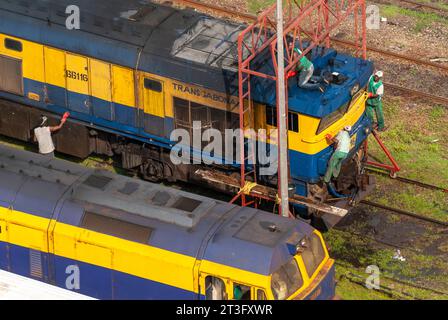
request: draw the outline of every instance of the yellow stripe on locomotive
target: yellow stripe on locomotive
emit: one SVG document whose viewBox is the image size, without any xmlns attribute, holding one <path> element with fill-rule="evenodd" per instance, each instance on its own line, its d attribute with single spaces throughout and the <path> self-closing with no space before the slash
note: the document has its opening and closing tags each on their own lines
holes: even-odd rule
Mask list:
<svg viewBox="0 0 448 320">
<path fill-rule="evenodd" d="M 78 227 L 0 206 L 0 228 L 5 231 L 0 233 L 0 241 L 70 259 L 121 272 L 186 290 L 206 295 L 206 289 L 205 280 L 207 276 L 216 277 L 223 280 L 226 284 L 227 299 L 234 299 L 233 284 L 243 285 L 251 288 L 254 298 L 261 299 L 275 299 L 271 287 L 273 275 L 263 275 L 248 271 L 205 260 L 199 261 L 192 257 L 123 239 Z M 299 267 L 302 281 L 300 287 L 285 298 L 294 299 L 314 289 L 313 283 L 322 270 L 328 270 L 333 264 L 333 260 L 329 258 L 322 236 L 318 231 L 314 231 L 314 235 L 319 239 L 324 255 L 313 273 L 309 275 L 303 258 L 299 253 L 293 257 Z M 191 272 L 200 265 L 200 279 L 195 279 L 196 272 Z M 260 290 L 265 295 L 260 295 Z"/>
</svg>

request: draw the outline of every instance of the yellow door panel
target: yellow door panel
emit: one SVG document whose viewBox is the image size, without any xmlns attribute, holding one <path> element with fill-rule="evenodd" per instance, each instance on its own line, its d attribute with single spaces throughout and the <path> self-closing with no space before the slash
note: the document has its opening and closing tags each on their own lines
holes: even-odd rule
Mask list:
<svg viewBox="0 0 448 320">
<path fill-rule="evenodd" d="M 94 261 L 94 264 L 103 267 L 112 269 L 112 258 L 113 254 L 111 249 L 94 244 L 81 241 L 76 241 L 76 258 L 82 261 L 93 263 L 91 262 Z"/>
<path fill-rule="evenodd" d="M 22 57 L 23 63 L 23 76 L 26 78 L 31 79 L 35 81 L 44 82 L 45 77 L 44 74 L 44 48 L 42 45 L 26 41 L 24 41 L 23 58 Z"/>
<path fill-rule="evenodd" d="M 90 59 L 90 75 L 91 95 L 97 98 L 110 102 L 112 97 L 111 88 L 111 77 L 110 64 L 99 61 L 98 60 Z"/>
<path fill-rule="evenodd" d="M 84 57 L 66 53 L 66 73 L 67 89 L 72 92 L 80 94 L 89 95 L 89 88 L 88 65 L 88 59 Z"/>
<path fill-rule="evenodd" d="M 57 255 L 70 258 L 75 260 L 76 254 L 76 246 L 75 244 L 77 240 L 80 237 L 81 229 L 70 225 L 63 224 L 57 221 L 53 230 L 50 236 L 53 240 L 52 247 L 53 251 L 51 252 Z"/>
<path fill-rule="evenodd" d="M 113 102 L 124 105 L 128 106 L 135 107 L 134 82 L 134 75 L 133 70 L 117 66 L 112 66 L 112 96 Z"/>
<path fill-rule="evenodd" d="M 8 213 L 10 210 L 10 209 L 2 207 L 0 207 L 0 241 L 6 242 L 7 240 L 7 233 L 6 222 Z"/>
<path fill-rule="evenodd" d="M 8 236 L 8 242 L 24 247 L 46 252 L 48 252 L 48 247 L 47 232 L 50 220 L 32 215 L 23 213 L 16 211 L 12 211 L 7 222 Z"/>
<path fill-rule="evenodd" d="M 145 113 L 163 118 L 165 116 L 164 107 L 164 85 L 162 81 L 153 79 L 148 77 L 141 77 L 142 85 L 139 87 L 143 88 L 143 108 Z M 150 84 L 152 83 L 156 84 L 157 88 L 151 87 Z"/>
<path fill-rule="evenodd" d="M 66 89 L 65 66 L 65 53 L 62 51 L 46 47 L 44 48 L 45 72 L 45 82 L 48 84 L 58 86 Z"/>
</svg>

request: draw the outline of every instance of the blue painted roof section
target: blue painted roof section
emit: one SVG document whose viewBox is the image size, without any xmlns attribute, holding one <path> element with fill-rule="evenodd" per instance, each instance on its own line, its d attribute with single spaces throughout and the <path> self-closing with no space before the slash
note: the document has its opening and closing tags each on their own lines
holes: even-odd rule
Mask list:
<svg viewBox="0 0 448 320">
<path fill-rule="evenodd" d="M 204 259 L 266 275 L 271 274 L 284 264 L 293 259 L 287 244 L 295 247 L 303 237 L 312 233 L 314 229 L 306 223 L 251 208 L 247 208 L 241 207 L 236 214 L 225 222 L 214 235 L 208 244 Z M 272 231 L 267 227 L 275 225 L 278 230 Z"/>
<path fill-rule="evenodd" d="M 125 1 L 113 0 L 106 1 L 72 0 L 45 1 L 41 0 L 24 0 L 14 6 L 9 1 L 0 0 L 0 31 L 12 35 L 69 51 L 152 73 L 237 96 L 237 74 L 232 71 L 209 66 L 205 64 L 172 56 L 171 51 L 176 40 L 191 29 L 197 22 L 207 16 L 188 9 L 180 10 L 155 4 L 148 1 L 130 0 Z M 323 95 L 317 90 L 313 91 L 300 89 L 290 80 L 290 93 L 289 109 L 315 117 L 325 116 L 349 101 L 349 89 L 357 82 L 362 86 L 366 85 L 368 78 L 374 69 L 371 63 L 329 50 L 321 58 L 315 49 L 312 59 L 316 69 L 327 68 L 329 59 L 333 57 L 336 62 L 331 71 L 338 71 L 349 78 L 342 86 L 332 85 Z M 263 103 L 275 105 L 275 90 L 273 81 L 256 79 L 253 85 L 253 99 Z M 65 6 L 77 3 L 81 10 L 81 30 L 68 30 L 65 26 Z M 130 10 L 136 11 L 144 7 L 151 10 L 141 22 L 122 18 L 122 14 Z M 270 55 L 268 51 L 252 64 L 273 74 Z M 47 12 L 38 8 L 47 8 Z M 207 17 L 215 21 L 221 20 Z"/>
</svg>

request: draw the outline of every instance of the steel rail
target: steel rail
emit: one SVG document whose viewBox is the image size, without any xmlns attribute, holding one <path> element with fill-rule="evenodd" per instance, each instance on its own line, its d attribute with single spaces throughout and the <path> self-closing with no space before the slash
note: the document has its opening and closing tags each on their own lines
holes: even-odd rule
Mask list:
<svg viewBox="0 0 448 320">
<path fill-rule="evenodd" d="M 377 203 L 370 201 L 366 200 L 362 200 L 361 203 L 386 210 L 402 215 L 408 216 L 416 219 L 428 222 L 439 225 L 444 227 L 448 227 L 448 222 L 443 221 L 435 219 L 418 214 L 400 209 L 391 207 Z"/>
<path fill-rule="evenodd" d="M 433 101 L 447 106 L 448 108 L 448 98 L 446 97 L 438 96 L 434 95 L 424 92 L 409 88 L 399 86 L 391 83 L 383 82 L 386 87 L 392 89 L 399 91 L 405 92 L 409 94 L 425 98 L 427 98 Z"/>
<path fill-rule="evenodd" d="M 411 0 L 398 0 L 398 1 L 414 5 L 421 7 L 444 12 L 448 12 L 448 9 L 446 9 L 442 7 L 439 6 L 426 3 L 423 3 Z"/>
<path fill-rule="evenodd" d="M 418 186 L 424 188 L 432 190 L 441 191 L 447 193 L 448 193 L 448 189 L 438 186 L 433 185 L 419 181 L 403 177 L 397 176 L 394 180 Z M 387 172 L 380 170 L 370 168 L 366 168 L 366 170 L 372 173 L 385 176 L 389 176 L 389 172 Z"/>
</svg>

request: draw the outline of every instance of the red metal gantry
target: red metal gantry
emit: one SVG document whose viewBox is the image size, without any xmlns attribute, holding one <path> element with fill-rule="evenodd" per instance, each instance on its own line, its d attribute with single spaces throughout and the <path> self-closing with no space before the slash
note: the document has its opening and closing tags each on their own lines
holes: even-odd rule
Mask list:
<svg viewBox="0 0 448 320">
<path fill-rule="evenodd" d="M 257 200 L 247 200 L 247 196 L 264 198 L 250 193 L 250 188 L 257 182 L 255 164 L 248 170 L 246 163 L 250 160 L 256 164 L 256 157 L 253 147 L 255 143 L 249 143 L 246 151 L 245 137 L 248 136 L 248 140 L 257 140 L 257 134 L 254 135 L 254 113 L 251 92 L 251 77 L 259 77 L 277 81 L 277 53 L 276 49 L 277 37 L 282 36 L 285 49 L 285 74 L 292 70 L 301 58 L 314 48 L 323 44 L 328 48 L 330 47 L 330 33 L 334 30 L 351 15 L 353 16 L 354 31 L 353 35 L 358 55 L 366 59 L 366 11 L 365 0 L 287 0 L 284 9 L 284 33 L 278 36 L 275 16 L 276 10 L 276 3 L 261 13 L 256 21 L 241 32 L 238 38 L 238 60 L 240 129 L 245 133 L 240 136 L 241 162 L 240 192 L 233 198 L 232 202 L 241 197 L 241 206 L 247 206 L 251 204 L 257 205 Z M 251 64 L 258 55 L 262 54 L 266 50 L 270 50 L 275 74 L 268 74 L 252 68 Z M 293 52 L 294 44 L 298 44 L 302 52 L 299 57 L 294 58 Z M 277 128 L 281 116 L 277 114 Z M 287 86 L 285 86 L 285 96 L 288 97 Z M 286 110 L 288 110 L 288 99 L 286 99 Z M 278 178 L 279 189 L 282 183 Z"/>
</svg>

